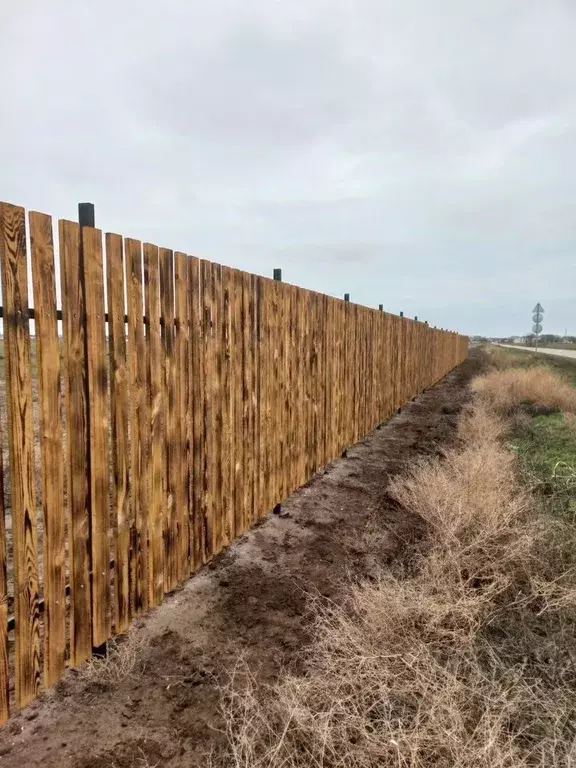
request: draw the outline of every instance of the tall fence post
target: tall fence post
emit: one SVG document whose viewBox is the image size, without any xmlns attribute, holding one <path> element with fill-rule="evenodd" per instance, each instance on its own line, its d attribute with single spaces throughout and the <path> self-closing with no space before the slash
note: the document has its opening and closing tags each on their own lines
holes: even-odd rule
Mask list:
<svg viewBox="0 0 576 768">
<path fill-rule="evenodd" d="M 95 227 L 95 208 L 93 203 L 78 203 L 78 220 L 81 228 L 84 227 Z"/>
</svg>

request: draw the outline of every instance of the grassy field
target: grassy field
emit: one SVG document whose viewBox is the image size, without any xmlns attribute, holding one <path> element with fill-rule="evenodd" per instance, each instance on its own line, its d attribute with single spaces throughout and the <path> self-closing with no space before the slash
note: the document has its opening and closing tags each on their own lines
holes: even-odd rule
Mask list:
<svg viewBox="0 0 576 768">
<path fill-rule="evenodd" d="M 572 411 L 541 413 L 527 407 L 515 420 L 510 435 L 510 443 L 517 454 L 525 480 L 538 494 L 552 514 L 574 521 L 576 512 L 576 416 Z M 576 359 L 547 357 L 545 367 L 537 356 L 501 348 L 502 360 L 511 362 L 516 367 L 531 371 L 537 377 L 542 369 L 551 370 L 576 389 Z"/>
</svg>

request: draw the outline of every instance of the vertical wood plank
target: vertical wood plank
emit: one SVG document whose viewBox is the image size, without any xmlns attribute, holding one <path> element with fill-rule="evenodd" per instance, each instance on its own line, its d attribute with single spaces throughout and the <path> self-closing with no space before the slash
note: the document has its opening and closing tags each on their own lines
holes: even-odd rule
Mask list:
<svg viewBox="0 0 576 768">
<path fill-rule="evenodd" d="M 211 263 L 202 259 L 200 266 L 202 286 L 203 324 L 202 380 L 204 388 L 204 412 L 203 416 L 204 430 L 204 459 L 203 466 L 202 495 L 203 501 L 202 512 L 204 520 L 204 545 L 205 561 L 209 560 L 214 552 L 214 509 L 213 486 L 214 460 L 214 410 L 213 405 L 214 399 L 213 380 L 215 364 L 215 340 L 213 298 L 213 284 L 214 278 Z"/>
<path fill-rule="evenodd" d="M 51 217 L 33 211 L 29 216 L 35 313 L 35 325 L 39 402 L 42 489 L 44 534 L 44 681 L 47 688 L 59 680 L 65 669 L 66 641 L 66 595 L 63 451 L 63 439 L 61 418 L 60 347 L 58 336 L 54 249 Z"/>
<path fill-rule="evenodd" d="M 59 234 L 66 383 L 67 443 L 67 494 L 70 524 L 69 531 L 70 611 L 70 664 L 75 667 L 92 655 L 89 533 L 89 491 L 87 470 L 88 464 L 88 439 L 87 367 L 85 345 L 85 303 L 83 283 L 81 277 L 80 226 L 75 222 L 59 221 Z"/>
<path fill-rule="evenodd" d="M 177 582 L 177 515 L 175 495 L 177 467 L 175 463 L 175 446 L 177 426 L 176 424 L 174 368 L 174 277 L 173 252 L 168 249 L 160 248 L 160 282 L 163 341 L 165 370 L 164 375 L 164 388 L 166 408 L 166 454 L 165 487 L 166 525 L 164 539 L 165 544 L 164 571 L 164 591 L 168 592 L 173 590 Z"/>
<path fill-rule="evenodd" d="M 188 269 L 188 257 L 178 251 L 175 255 L 175 307 L 176 313 L 175 336 L 175 391 L 176 429 L 175 460 L 176 466 L 175 479 L 177 483 L 175 497 L 177 525 L 177 542 L 178 546 L 177 561 L 177 579 L 180 583 L 189 574 L 189 546 L 190 542 L 188 513 L 189 507 L 190 471 L 190 459 L 189 440 L 190 436 L 189 385 L 190 370 L 189 349 Z"/>
<path fill-rule="evenodd" d="M 238 270 L 233 270 L 232 274 L 231 323 L 232 377 L 232 419 L 233 469 L 232 473 L 233 489 L 233 503 L 235 535 L 240 536 L 249 526 L 247 519 L 247 495 L 244 480 L 244 469 L 246 458 L 246 454 L 252 447 L 244 444 L 244 422 L 245 416 L 243 386 L 243 340 L 242 323 L 243 301 L 243 274 Z"/>
<path fill-rule="evenodd" d="M 114 593 L 114 616 L 115 632 L 122 633 L 128 629 L 130 621 L 130 594 L 129 577 L 130 551 L 129 446 L 128 428 L 129 420 L 127 353 L 125 318 L 125 291 L 123 245 L 122 236 L 106 233 L 107 290 L 109 323 L 110 388 L 113 483 L 112 494 L 115 523 L 114 557 L 115 565 Z"/>
<path fill-rule="evenodd" d="M 8 635 L 8 605 L 7 570 L 7 557 L 5 511 L 4 480 L 3 452 L 1 448 L 4 444 L 3 424 L 5 415 L 3 410 L 0 414 L 0 725 L 7 721 L 10 713 L 9 694 L 9 658 Z"/>
<path fill-rule="evenodd" d="M 217 554 L 221 551 L 223 543 L 223 456 L 222 445 L 223 423 L 222 400 L 223 396 L 222 385 L 223 364 L 222 319 L 223 294 L 222 287 L 222 267 L 218 264 L 212 264 L 212 310 L 214 341 L 214 354 L 212 376 L 213 449 L 211 481 L 213 505 L 213 553 Z"/>
<path fill-rule="evenodd" d="M 287 375 L 286 358 L 289 335 L 289 317 L 286 299 L 286 285 L 280 282 L 276 282 L 276 289 L 278 297 L 278 338 L 279 342 L 278 351 L 279 356 L 278 365 L 279 376 L 278 387 L 278 410 L 280 419 L 279 424 L 279 466 L 278 500 L 281 504 L 289 494 L 288 469 L 289 469 L 288 448 L 288 411 L 286 406 L 287 390 Z"/>
<path fill-rule="evenodd" d="M 264 422 L 262 435 L 263 443 L 261 447 L 261 457 L 264 467 L 263 481 L 264 485 L 264 504 L 261 515 L 268 515 L 274 505 L 274 442 L 275 438 L 272 425 L 273 391 L 274 385 L 273 374 L 273 362 L 274 356 L 272 330 L 272 316 L 273 312 L 272 293 L 272 281 L 263 278 L 261 282 L 262 292 L 262 398 Z"/>
<path fill-rule="evenodd" d="M 258 470 L 259 454 L 259 426 L 258 417 L 259 397 L 257 376 L 258 360 L 258 331 L 256 325 L 257 306 L 256 301 L 256 277 L 243 272 L 243 308 L 244 312 L 243 323 L 244 339 L 243 343 L 244 363 L 244 398 L 246 411 L 245 426 L 245 444 L 247 449 L 245 459 L 245 485 L 247 492 L 248 526 L 252 525 L 259 517 L 260 501 L 260 475 Z"/>
<path fill-rule="evenodd" d="M 103 257 L 101 231 L 90 227 L 83 227 L 81 231 L 82 237 L 86 314 L 86 336 L 88 389 L 90 409 L 89 422 L 91 554 L 92 576 L 92 645 L 97 647 L 105 643 L 110 637 L 109 518 L 108 510 L 109 494 L 109 481 L 107 381 Z"/>
<path fill-rule="evenodd" d="M 257 406 L 255 429 L 257 438 L 257 461 L 254 466 L 258 484 L 257 494 L 258 498 L 258 519 L 268 514 L 266 463 L 266 432 L 267 378 L 267 350 L 265 320 L 266 316 L 265 297 L 265 279 L 257 275 L 254 279 L 255 297 L 255 315 L 257 344 L 256 365 Z"/>
<path fill-rule="evenodd" d="M 145 295 L 147 324 L 148 364 L 147 380 L 149 411 L 150 451 L 149 480 L 149 567 L 148 571 L 149 589 L 149 604 L 154 607 L 161 603 L 164 590 L 164 541 L 165 509 L 164 482 L 165 460 L 165 395 L 163 383 L 164 368 L 160 320 L 160 297 L 159 250 L 157 246 L 147 243 L 143 245 Z"/>
<path fill-rule="evenodd" d="M 295 286 L 288 285 L 288 330 L 287 369 L 288 380 L 287 385 L 287 396 L 286 401 L 288 410 L 287 414 L 288 428 L 287 442 L 289 459 L 289 465 L 288 492 L 291 493 L 297 488 L 296 467 L 297 448 L 295 430 L 297 414 L 295 410 L 295 387 L 296 365 L 295 334 Z"/>
<path fill-rule="evenodd" d="M 131 482 L 132 491 L 131 526 L 132 552 L 131 575 L 131 602 L 135 615 L 148 609 L 149 586 L 148 579 L 148 499 L 149 429 L 147 385 L 147 359 L 144 332 L 144 301 L 141 241 L 125 238 L 125 250 L 128 309 L 128 336 L 130 351 L 129 359 L 131 442 Z"/>
<path fill-rule="evenodd" d="M 191 361 L 192 369 L 190 387 L 192 418 L 192 448 L 193 458 L 191 490 L 192 496 L 191 539 L 194 556 L 192 566 L 193 570 L 198 569 L 205 561 L 205 525 L 203 495 L 203 483 L 205 456 L 204 425 L 204 386 L 203 382 L 204 362 L 203 317 L 204 311 L 200 264 L 199 259 L 190 256 L 188 265 L 189 269 L 189 308 L 191 315 Z"/>
<path fill-rule="evenodd" d="M 27 263 L 25 213 L 23 208 L 0 203 L 0 266 L 4 307 L 4 323 L 10 464 L 12 484 L 12 510 L 13 526 L 16 630 L 15 646 L 16 696 L 18 706 L 23 707 L 37 696 L 40 688 L 40 647 L 36 505 L 35 492 L 34 441 L 32 417 L 32 398 L 30 344 L 28 305 Z"/>
<path fill-rule="evenodd" d="M 232 473 L 233 469 L 232 454 L 232 417 L 231 379 L 232 375 L 231 364 L 232 353 L 231 342 L 231 312 L 232 275 L 230 269 L 223 266 L 221 270 L 222 296 L 221 334 L 220 338 L 221 354 L 221 417 L 222 421 L 221 434 L 221 506 L 222 534 L 221 546 L 228 546 L 235 537 L 235 524 L 233 504 L 233 490 Z"/>
</svg>

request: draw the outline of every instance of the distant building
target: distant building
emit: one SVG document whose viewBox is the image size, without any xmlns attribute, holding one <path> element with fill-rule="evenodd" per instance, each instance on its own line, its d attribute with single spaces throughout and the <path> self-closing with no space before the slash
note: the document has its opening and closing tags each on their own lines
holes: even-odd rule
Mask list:
<svg viewBox="0 0 576 768">
<path fill-rule="evenodd" d="M 525 344 L 526 342 L 526 341 L 525 337 L 516 337 L 513 339 L 513 343 L 516 344 Z"/>
</svg>

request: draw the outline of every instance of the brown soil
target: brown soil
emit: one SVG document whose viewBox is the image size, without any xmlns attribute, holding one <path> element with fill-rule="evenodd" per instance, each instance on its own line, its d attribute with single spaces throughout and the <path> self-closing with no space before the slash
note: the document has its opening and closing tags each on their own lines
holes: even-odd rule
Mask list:
<svg viewBox="0 0 576 768">
<path fill-rule="evenodd" d="M 286 516 L 270 516 L 146 617 L 137 622 L 125 642 L 134 645 L 137 663 L 95 671 L 94 666 L 68 673 L 66 679 L 28 709 L 14 716 L 0 733 L 0 766 L 58 768 L 145 768 L 149 766 L 180 768 L 206 765 L 207 756 L 225 743 L 219 706 L 219 688 L 241 656 L 259 680 L 272 681 L 286 665 L 297 670 L 299 650 L 309 639 L 307 604 L 311 594 L 337 600 L 343 584 L 350 578 L 370 578 L 375 566 L 401 557 L 406 544 L 421 532 L 421 523 L 392 501 L 387 494 L 388 479 L 419 456 L 436 452 L 453 438 L 459 410 L 468 397 L 467 383 L 480 366 L 480 358 L 473 355 L 465 364 L 347 452 L 347 457 L 333 463 L 283 505 Z"/>
</svg>

